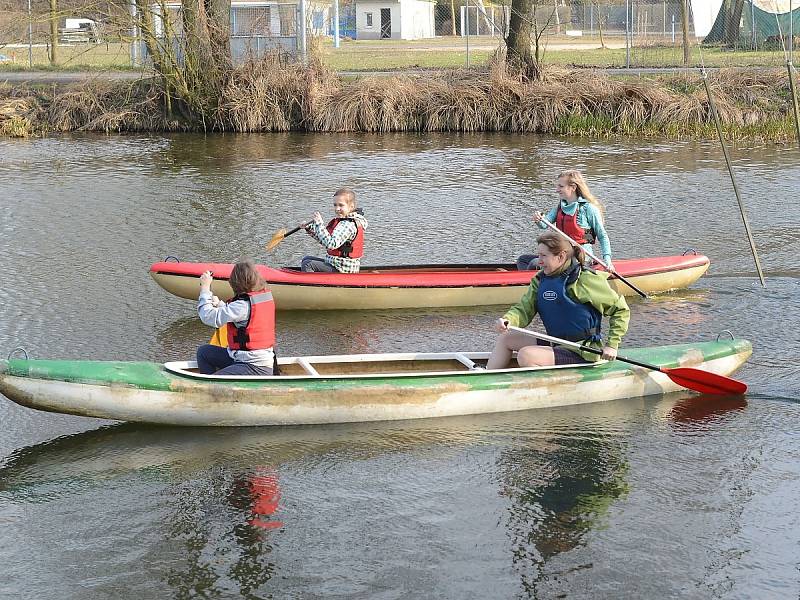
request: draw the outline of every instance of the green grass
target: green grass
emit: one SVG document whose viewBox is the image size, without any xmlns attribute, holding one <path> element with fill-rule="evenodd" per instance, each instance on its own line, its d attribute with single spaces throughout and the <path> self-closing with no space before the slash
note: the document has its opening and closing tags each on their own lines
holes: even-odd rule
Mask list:
<svg viewBox="0 0 800 600">
<path fill-rule="evenodd" d="M 33 68 L 37 70 L 69 71 L 100 70 L 124 70 L 131 69 L 129 44 L 120 43 L 84 44 L 58 47 L 58 63 L 54 66 L 50 64 L 46 46 L 36 46 L 32 47 Z M 0 45 L 0 53 L 13 58 L 15 62 L 7 63 L 0 63 L 0 71 L 22 71 L 29 70 L 29 57 L 28 48 L 4 48 Z"/>
<path fill-rule="evenodd" d="M 408 41 L 400 40 L 343 40 L 339 49 L 334 49 L 330 39 L 315 40 L 322 63 L 332 69 L 342 71 L 380 71 L 410 69 L 436 69 L 465 67 L 467 62 L 466 39 L 458 37 L 442 37 L 432 39 Z M 129 45 L 122 43 L 59 46 L 59 60 L 56 66 L 50 66 L 46 47 L 33 47 L 34 68 L 61 71 L 127 70 L 132 68 L 130 64 Z M 544 53 L 544 64 L 602 68 L 611 67 L 624 67 L 626 63 L 626 50 L 618 47 L 598 49 L 599 40 L 588 36 L 578 39 L 552 36 Z M 703 63 L 709 67 L 756 66 L 782 67 L 786 64 L 783 51 L 731 51 L 718 48 L 705 48 L 693 47 L 691 51 L 690 66 L 697 67 Z M 630 62 L 632 67 L 682 67 L 683 56 L 681 47 L 639 45 L 630 49 Z M 483 37 L 471 37 L 470 43 L 469 65 L 478 67 L 486 65 L 495 48 L 502 42 L 499 38 Z M 28 71 L 28 48 L 4 48 L 0 45 L 0 53 L 15 57 L 15 62 L 0 64 L 0 71 Z M 620 38 L 607 36 L 606 44 L 620 46 Z"/>
</svg>

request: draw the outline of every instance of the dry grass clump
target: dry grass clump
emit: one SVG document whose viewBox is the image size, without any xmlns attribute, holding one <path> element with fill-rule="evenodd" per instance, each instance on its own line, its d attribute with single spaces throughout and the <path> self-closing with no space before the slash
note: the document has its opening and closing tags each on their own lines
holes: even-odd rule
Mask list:
<svg viewBox="0 0 800 600">
<path fill-rule="evenodd" d="M 326 84 L 330 74 L 317 66 L 305 68 L 295 63 L 286 63 L 279 54 L 269 54 L 260 60 L 252 60 L 232 72 L 222 92 L 219 111 L 215 123 L 217 129 L 245 132 L 270 131 L 286 131 L 302 128 L 309 110 L 309 103 L 315 94 L 315 89 Z"/>
<path fill-rule="evenodd" d="M 144 80 L 135 82 L 117 82 L 97 81 L 73 86 L 62 92 L 55 94 L 45 110 L 48 129 L 55 131 L 96 131 L 105 133 L 127 131 L 179 131 L 192 129 L 192 125 L 182 123 L 177 119 L 166 114 L 164 108 L 164 95 L 160 86 L 153 81 Z"/>
<path fill-rule="evenodd" d="M 0 136 L 24 138 L 33 135 L 35 128 L 34 124 L 37 120 L 37 114 L 39 110 L 39 105 L 34 95 L 24 92 L 20 96 L 17 90 L 8 85 L 0 85 Z"/>
<path fill-rule="evenodd" d="M 465 132 L 498 131 L 605 136 L 628 135 L 653 135 L 679 137 L 715 135 L 710 105 L 700 75 L 661 76 L 649 79 L 610 77 L 600 71 L 574 71 L 548 67 L 539 82 L 523 82 L 506 74 L 500 61 L 494 61 L 488 72 L 452 71 L 413 76 L 405 75 L 343 79 L 315 63 L 308 67 L 286 62 L 280 55 L 270 55 L 233 69 L 226 78 L 212 120 L 201 122 L 181 110 L 180 99 L 169 102 L 159 79 L 131 83 L 95 82 L 56 93 L 47 98 L 0 99 L 0 134 L 38 129 L 61 131 L 154 131 L 207 130 L 249 132 L 292 131 L 342 132 L 453 131 Z M 708 76 L 718 113 L 729 136 L 781 140 L 792 135 L 788 81 L 780 71 L 717 71 Z"/>
</svg>

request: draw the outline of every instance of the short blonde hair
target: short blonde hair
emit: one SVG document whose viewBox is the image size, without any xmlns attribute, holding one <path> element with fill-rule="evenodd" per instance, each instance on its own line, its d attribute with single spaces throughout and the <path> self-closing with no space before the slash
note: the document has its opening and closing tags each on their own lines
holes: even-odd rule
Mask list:
<svg viewBox="0 0 800 600">
<path fill-rule="evenodd" d="M 334 198 L 340 197 L 346 201 L 351 207 L 351 211 L 356 209 L 356 196 L 354 191 L 350 188 L 346 187 L 342 187 L 337 190 L 334 194 Z"/>
</svg>

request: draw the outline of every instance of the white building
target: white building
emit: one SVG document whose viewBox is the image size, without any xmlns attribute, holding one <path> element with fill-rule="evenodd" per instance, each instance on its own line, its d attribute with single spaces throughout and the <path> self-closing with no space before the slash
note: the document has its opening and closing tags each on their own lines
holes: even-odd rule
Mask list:
<svg viewBox="0 0 800 600">
<path fill-rule="evenodd" d="M 409 40 L 435 37 L 434 1 L 426 0 L 368 0 L 364 1 L 356 0 L 356 35 L 358 40 L 371 39 L 400 39 Z"/>
</svg>

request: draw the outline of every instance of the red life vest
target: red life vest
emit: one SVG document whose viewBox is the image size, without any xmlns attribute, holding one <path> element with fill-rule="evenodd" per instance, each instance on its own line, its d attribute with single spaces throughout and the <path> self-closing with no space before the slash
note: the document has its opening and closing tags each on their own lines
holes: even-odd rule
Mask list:
<svg viewBox="0 0 800 600">
<path fill-rule="evenodd" d="M 363 256 L 364 240 L 363 228 L 359 226 L 355 219 L 347 218 L 340 219 L 335 217 L 326 226 L 328 233 L 332 235 L 337 224 L 341 221 L 349 220 L 355 224 L 357 231 L 355 238 L 342 244 L 339 248 L 331 249 L 327 249 L 327 254 L 331 256 L 340 256 L 346 258 L 360 258 Z"/>
<path fill-rule="evenodd" d="M 596 237 L 594 229 L 584 229 L 577 224 L 577 220 L 578 214 L 584 203 L 579 200 L 578 207 L 573 215 L 568 215 L 563 212 L 560 204 L 557 209 L 556 220 L 556 226 L 579 244 L 594 244 Z"/>
<path fill-rule="evenodd" d="M 249 315 L 244 327 L 237 327 L 232 321 L 227 324 L 228 349 L 249 351 L 273 348 L 275 341 L 275 305 L 271 293 L 268 289 L 238 295 L 231 301 L 246 300 L 249 305 Z"/>
</svg>

